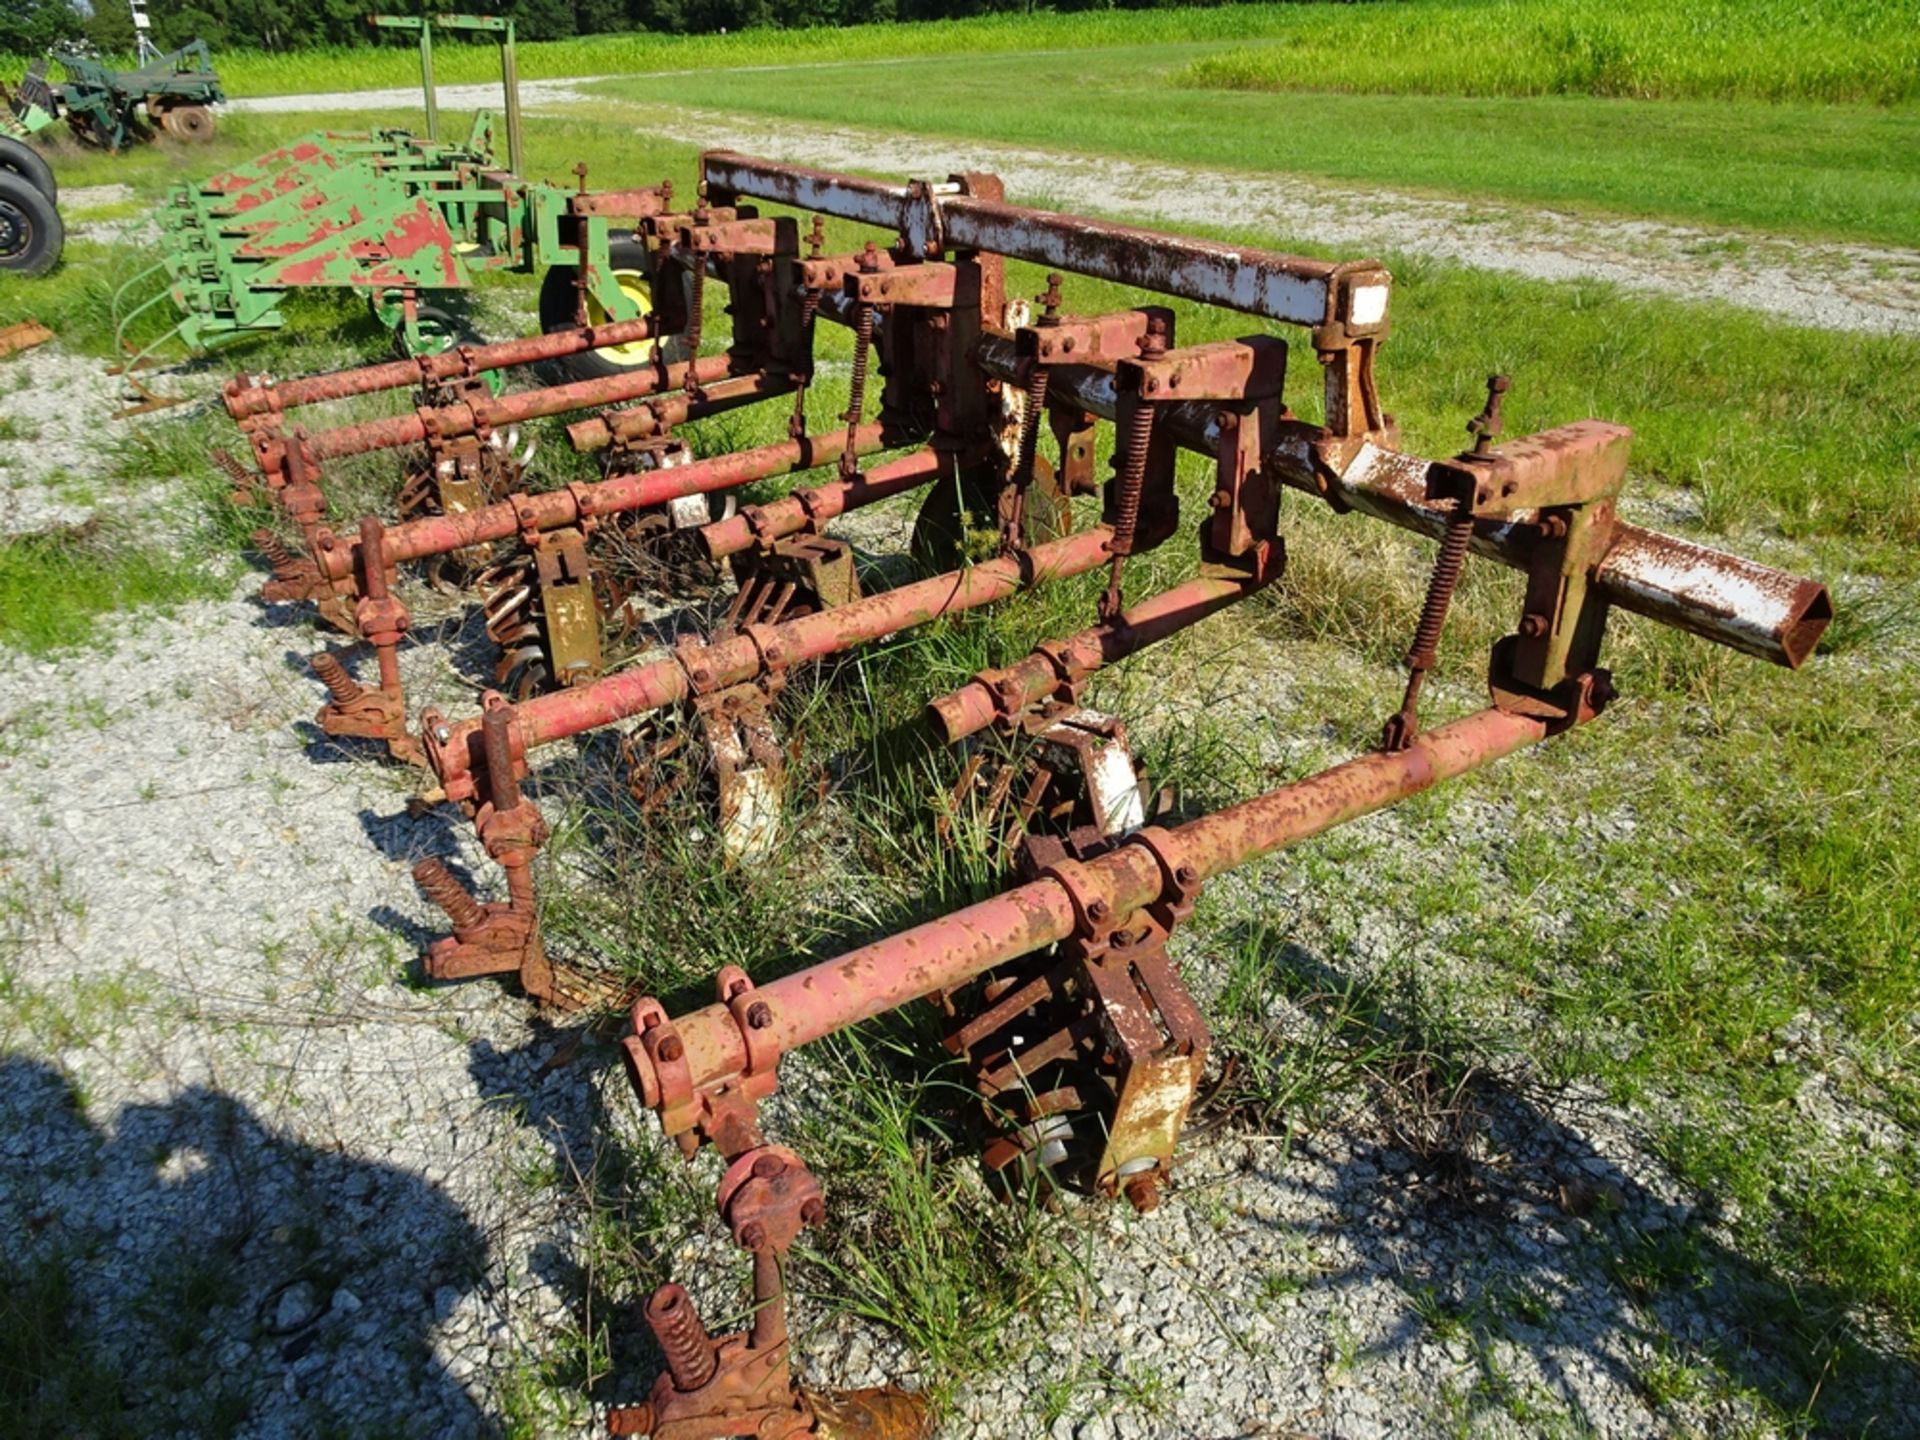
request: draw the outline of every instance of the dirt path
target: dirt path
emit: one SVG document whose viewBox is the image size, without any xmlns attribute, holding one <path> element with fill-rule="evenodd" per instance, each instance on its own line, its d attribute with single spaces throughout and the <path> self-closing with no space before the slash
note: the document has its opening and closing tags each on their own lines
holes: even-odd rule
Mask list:
<svg viewBox="0 0 1920 1440">
<path fill-rule="evenodd" d="M 1243 228 L 1272 231 L 1275 245 L 1310 244 L 1361 253 L 1422 256 L 1549 281 L 1595 280 L 1685 300 L 1714 299 L 1817 328 L 1920 334 L 1920 249 L 1802 241 L 1763 233 L 1580 215 L 1490 200 L 1457 200 L 1273 174 L 1216 171 L 1170 164 L 1077 156 L 1061 151 L 907 136 L 843 126 L 806 125 L 682 107 L 612 102 L 646 132 L 703 148 L 726 147 L 807 164 L 903 175 L 942 175 L 965 168 L 999 173 L 1013 199 L 1170 225 L 1213 224 L 1235 215 Z M 395 89 L 236 101 L 237 109 L 279 112 L 411 106 L 418 91 Z M 610 102 L 583 89 L 607 77 L 526 82 L 521 90 L 526 107 L 558 113 L 590 103 L 605 114 Z M 440 103 L 453 108 L 493 103 L 497 86 L 444 86 Z"/>
</svg>

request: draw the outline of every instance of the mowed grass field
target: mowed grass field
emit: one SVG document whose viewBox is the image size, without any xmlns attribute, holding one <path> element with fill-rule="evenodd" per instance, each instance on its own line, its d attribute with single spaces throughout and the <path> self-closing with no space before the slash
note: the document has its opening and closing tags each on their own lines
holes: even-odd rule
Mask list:
<svg viewBox="0 0 1920 1440">
<path fill-rule="evenodd" d="M 1213 1014 L 1225 1053 L 1285 1084 L 1235 1098 L 1247 1123 L 1364 1124 L 1372 1055 L 1419 1046 L 1459 1065 L 1593 1090 L 1638 1116 L 1653 1147 L 1702 1197 L 1713 1222 L 1655 1238 L 1595 1229 L 1626 1303 L 1665 1347 L 1643 1383 L 1676 1405 L 1729 1398 L 1774 1432 L 1900 1434 L 1902 1418 L 1860 1409 L 1874 1377 L 1920 1364 L 1920 751 L 1920 340 L 1807 331 L 1716 306 L 1647 301 L 1598 284 L 1525 281 L 1393 255 L 1396 323 L 1380 382 L 1415 451 L 1452 451 L 1492 369 L 1511 372 L 1510 434 L 1595 414 L 1636 428 L 1631 517 L 1828 580 L 1840 614 L 1819 659 L 1792 676 L 1622 616 L 1609 654 L 1623 698 L 1600 723 L 1396 811 L 1394 830 L 1348 829 L 1254 870 L 1254 888 L 1300 899 L 1256 928 L 1203 902 L 1191 952 L 1230 972 Z M 801 84 L 716 69 L 672 96 L 703 107 L 1593 207 L 1859 239 L 1913 240 L 1915 97 L 1881 61 L 1912 42 L 1892 6 L 1708 6 L 1698 23 L 1671 7 L 1417 4 L 1068 17 L 690 41 L 657 47 L 689 67 L 906 56 L 899 64 L 840 65 Z M 936 841 L 938 754 L 901 763 L 893 748 L 927 696 L 1085 622 L 1095 582 L 937 628 L 790 692 L 786 721 L 814 759 L 851 756 L 852 870 L 860 904 L 818 899 L 820 854 L 803 841 L 760 875 L 655 864 L 659 834 L 608 849 L 606 821 L 580 796 L 548 860 L 555 950 L 613 965 L 672 998 L 701 999 L 721 959 L 770 975 L 995 884 L 981 852 Z M 1276 737 L 1318 735 L 1313 764 L 1365 749 L 1392 704 L 1430 548 L 1288 497 L 1289 577 L 1254 606 L 1100 682 L 1093 701 L 1128 717 L 1155 776 L 1204 809 L 1274 783 L 1262 748 Z M 1003 1357 L 1021 1305 L 1071 1274 L 1041 1215 L 985 1224 L 950 1175 L 971 1162 L 924 1023 L 905 1017 L 867 1027 L 845 1064 L 877 1097 L 806 1137 L 832 1188 L 877 1216 L 855 1273 L 814 1271 L 812 1283 L 907 1334 L 943 1387 Z M 93 534 L 0 543 L 0 643 L 52 655 L 87 639 L 86 610 L 173 604 L 206 591 L 205 568 L 133 535 Z M 134 492 L 160 474 L 185 475 L 207 553 L 233 556 L 247 521 L 224 510 L 204 450 L 233 436 L 214 416 L 189 414 L 108 439 L 96 485 Z M 77 350 L 106 353 L 104 296 L 140 249 L 81 240 L 47 282 L 0 282 L 0 315 L 39 313 Z M 602 184 L 690 175 L 695 152 L 601 120 L 529 123 L 529 168 L 556 176 L 585 158 Z M 287 117 L 235 117 L 213 151 L 60 157 L 66 184 L 124 181 L 146 203 L 182 169 L 202 174 L 309 125 Z M 1487 644 L 1512 625 L 1513 581 L 1476 568 L 1447 635 L 1435 713 L 1472 705 Z M 1699 1294 L 1742 1335 L 1740 1355 L 1662 1328 L 1664 1296 Z M 315 362 L 289 335 L 181 379 L 208 388 L 240 366 L 294 374 Z M 1304 1058 L 1264 1023 L 1274 993 L 1296 996 L 1325 1029 Z M 1584 72 L 1552 38 L 1674 36 Z M 356 306 L 316 302 L 300 318 L 344 352 L 370 339 Z M 527 74 L 615 70 L 578 45 L 528 48 Z M 1287 944 L 1308 948 L 1348 987 L 1330 999 L 1280 959 Z M 1253 719 L 1230 702 L 1244 674 L 1286 678 Z M 1236 335 L 1245 322 L 1182 308 L 1183 340 Z M 1360 936 L 1383 925 L 1405 941 L 1405 966 L 1368 959 Z M 785 413 L 740 420 L 723 438 L 746 445 L 781 434 Z M 1312 366 L 1295 363 L 1290 402 L 1315 415 Z M 1162 552 L 1131 583 L 1176 576 L 1183 558 Z M 991 63 L 914 58 L 965 41 Z M 1119 303 L 1117 292 L 1073 284 L 1076 309 Z M 668 1231 L 685 1218 L 664 1207 L 623 1220 Z M 1240 233 L 1222 216 L 1220 235 L 1290 249 L 1286 235 Z M 1466 822 L 1490 806 L 1513 818 L 1493 834 Z M 619 96 L 644 107 L 650 87 L 623 80 Z M 316 63 L 314 88 L 351 83 Z"/>
<path fill-rule="evenodd" d="M 1920 231 L 1920 27 L 1899 0 L 1842 0 L 1817 6 L 1755 0 L 1676 6 L 1649 0 L 1404 0 L 1400 3 L 1225 6 L 1200 10 L 1013 15 L 924 24 L 686 36 L 616 35 L 521 46 L 524 77 L 647 76 L 612 89 L 625 97 L 915 133 L 976 138 L 1514 200 L 1527 203 L 1905 245 Z M 219 61 L 235 96 L 416 84 L 418 62 L 405 46 L 282 53 L 230 52 Z M 492 47 L 448 42 L 435 61 L 442 82 L 497 78 Z M 25 67 L 0 56 L 0 76 Z"/>
</svg>

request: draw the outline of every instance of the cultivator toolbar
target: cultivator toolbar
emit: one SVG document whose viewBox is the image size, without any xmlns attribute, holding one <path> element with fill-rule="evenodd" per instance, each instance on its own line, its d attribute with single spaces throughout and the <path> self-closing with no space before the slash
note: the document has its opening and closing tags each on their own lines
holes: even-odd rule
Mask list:
<svg viewBox="0 0 1920 1440">
<path fill-rule="evenodd" d="M 1600 655 L 1609 612 L 1621 608 L 1790 669 L 1808 657 L 1832 613 L 1821 585 L 1619 520 L 1631 433 L 1596 419 L 1503 439 L 1504 377 L 1494 377 L 1463 453 L 1432 459 L 1404 453 L 1375 385 L 1375 355 L 1389 333 L 1390 275 L 1373 261 L 1334 265 L 1009 205 L 990 175 L 893 185 L 715 152 L 704 157 L 699 205 L 642 222 L 653 274 L 687 274 L 692 299 L 676 324 L 639 320 L 226 393 L 266 487 L 299 525 L 308 553 L 278 555 L 270 595 L 309 601 L 376 652 L 378 687 L 360 686 L 331 655 L 315 664 L 333 695 L 320 724 L 425 761 L 505 874 L 505 900 L 482 902 L 433 858 L 414 874 L 453 925 L 424 962 L 436 979 L 510 973 L 538 1001 L 577 1005 L 607 992 L 545 955 L 532 870 L 548 824 L 524 785 L 541 747 L 662 712 L 679 714 L 719 781 L 720 841 L 743 864 L 766 852 L 780 820 L 777 697 L 796 667 L 1075 575 L 1105 575 L 1085 627 L 928 701 L 928 724 L 942 742 L 1003 741 L 955 759 L 956 786 L 1004 816 L 1019 883 L 1002 895 L 764 985 L 725 966 L 714 1005 L 675 1017 L 652 998 L 634 1002 L 624 1052 L 635 1091 L 690 1156 L 709 1143 L 724 1157 L 719 1206 L 753 1266 L 752 1329 L 715 1342 L 679 1285 L 662 1287 L 646 1310 L 668 1362 L 647 1402 L 615 1413 L 615 1431 L 676 1439 L 813 1434 L 827 1406 L 792 1383 L 784 1311 L 784 1264 L 801 1230 L 825 1223 L 826 1201 L 800 1156 L 766 1139 L 757 1114 L 786 1052 L 918 998 L 938 1000 L 980 1092 L 991 1171 L 1157 1204 L 1205 1061 L 1209 1030 L 1167 947 L 1213 877 L 1598 717 L 1614 694 Z M 1121 721 L 1081 705 L 1096 673 L 1263 590 L 1284 572 L 1280 498 L 1287 489 L 1440 541 L 1398 704 L 1381 697 L 1379 747 L 1331 769 L 1182 825 L 1153 814 Z M 478 582 L 503 658 L 475 716 L 422 715 L 417 742 L 407 730 L 397 659 L 411 620 L 393 592 L 402 565 L 425 562 Z M 603 674 L 625 592 L 609 578 L 612 551 L 669 537 L 686 554 L 734 569 L 734 597 L 719 625 Z M 1474 554 L 1526 577 L 1515 627 L 1489 657 L 1487 709 L 1429 728 L 1419 703 L 1460 574 Z M 829 521 L 861 506 L 923 489 L 912 549 L 928 575 L 867 595 Z M 412 452 L 396 523 L 368 516 L 349 537 L 327 525 L 325 467 L 341 457 L 397 446 Z M 478 384 L 485 371 L 644 337 L 680 346 L 633 374 L 496 396 Z M 1184 345 L 1177 336 L 1209 307 L 1304 329 L 1321 371 L 1322 422 L 1286 406 L 1287 341 L 1266 332 Z M 604 458 L 605 479 L 532 491 L 511 427 L 578 410 L 569 441 Z M 696 459 L 676 436 L 687 419 L 759 402 L 790 404 L 785 441 Z M 804 407 L 821 319 L 853 332 L 849 401 L 838 429 L 811 434 Z M 417 387 L 412 413 L 325 431 L 289 424 L 289 412 L 332 399 Z M 1188 577 L 1146 596 L 1127 562 L 1187 534 L 1196 548 Z M 748 482 L 819 468 L 834 472 L 783 497 L 713 518 L 707 500 Z M 1067 307 L 1073 276 L 1125 287 L 1129 308 L 1080 315 Z M 705 289 L 725 285 L 733 330 L 725 354 L 703 353 Z M 863 1423 L 917 1434 L 914 1406 L 866 1395 Z M 1007 297 L 1009 259 L 1052 268 L 1034 303 Z M 877 229 L 874 241 L 827 254 L 824 220 Z M 1204 458 L 1207 478 L 1181 495 L 1180 452 Z M 811 213 L 812 227 L 756 214 L 749 200 Z M 1075 529 L 1074 502 L 1098 496 L 1098 522 Z M 637 756 L 651 775 L 687 758 Z"/>
</svg>

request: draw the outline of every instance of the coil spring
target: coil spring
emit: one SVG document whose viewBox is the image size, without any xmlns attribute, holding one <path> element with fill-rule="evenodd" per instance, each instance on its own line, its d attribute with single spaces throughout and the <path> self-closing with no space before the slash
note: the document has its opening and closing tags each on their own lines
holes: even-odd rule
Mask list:
<svg viewBox="0 0 1920 1440">
<path fill-rule="evenodd" d="M 789 424 L 789 438 L 800 439 L 806 435 L 805 401 L 812 370 L 812 350 L 815 325 L 821 296 L 818 288 L 808 288 L 803 296 L 800 323 L 802 353 L 806 356 L 805 369 L 795 374 L 794 406 Z"/>
<path fill-rule="evenodd" d="M 690 365 L 698 359 L 702 341 L 703 332 L 706 271 L 704 256 L 699 256 L 694 267 L 692 293 L 686 340 Z M 690 369 L 688 390 L 695 389 Z"/>
<path fill-rule="evenodd" d="M 1005 549 L 1018 548 L 1023 537 L 1027 496 L 1034 479 L 1040 427 L 1044 421 L 1050 376 L 1048 367 L 1035 361 L 1028 380 L 1026 406 L 1020 438 L 1014 492 L 1004 542 Z"/>
<path fill-rule="evenodd" d="M 849 406 L 843 417 L 847 426 L 845 446 L 839 469 L 844 477 L 858 471 L 856 431 L 861 422 L 865 407 L 865 392 L 874 326 L 874 309 L 870 303 L 862 302 L 857 306 L 855 320 L 855 348 L 851 370 Z"/>
<path fill-rule="evenodd" d="M 661 1346 L 676 1388 L 683 1391 L 697 1390 L 711 1378 L 717 1366 L 713 1347 L 699 1316 L 684 1288 L 676 1283 L 662 1286 L 646 1304 L 646 1317 Z"/>
<path fill-rule="evenodd" d="M 447 914 L 456 933 L 478 929 L 486 923 L 485 913 L 466 888 L 451 873 L 438 857 L 426 857 L 417 862 L 412 870 L 414 880 L 425 896 Z"/>
<path fill-rule="evenodd" d="M 1469 504 L 1463 502 L 1449 515 L 1406 664 L 1418 670 L 1431 669 L 1435 662 L 1438 643 L 1465 560 L 1473 533 L 1473 515 Z"/>
<path fill-rule="evenodd" d="M 335 703 L 348 706 L 364 696 L 364 689 L 348 675 L 338 658 L 330 652 L 323 652 L 312 657 L 310 665 L 316 675 L 328 689 Z"/>
<path fill-rule="evenodd" d="M 236 494 L 251 500 L 259 477 L 248 472 L 234 456 L 224 448 L 216 447 L 210 451 L 211 458 L 218 468 L 224 472 L 235 488 Z"/>
<path fill-rule="evenodd" d="M 287 581 L 299 578 L 304 573 L 300 560 L 291 553 L 274 533 L 263 528 L 255 531 L 252 537 L 254 543 L 268 563 L 271 570 L 277 579 Z"/>
<path fill-rule="evenodd" d="M 1112 537 L 1109 546 L 1112 559 L 1108 584 L 1097 607 L 1101 621 L 1111 621 L 1121 610 L 1121 586 L 1125 560 L 1132 553 L 1141 506 L 1146 463 L 1153 425 L 1153 407 L 1143 403 L 1130 412 L 1123 436 L 1125 454 L 1119 480 Z"/>
</svg>

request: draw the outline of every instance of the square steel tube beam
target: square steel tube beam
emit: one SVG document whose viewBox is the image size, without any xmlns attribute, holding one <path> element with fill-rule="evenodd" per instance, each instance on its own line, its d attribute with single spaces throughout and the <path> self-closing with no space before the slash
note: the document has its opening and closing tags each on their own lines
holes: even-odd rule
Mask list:
<svg viewBox="0 0 1920 1440">
<path fill-rule="evenodd" d="M 932 259 L 935 247 L 985 251 L 1082 275 L 1303 326 L 1343 322 L 1352 333 L 1385 328 L 1390 277 L 1377 263 L 1340 264 L 1168 234 L 923 187 L 897 185 L 719 151 L 702 156 L 703 173 L 711 192 L 765 199 L 902 233 L 919 254 Z M 1342 288 L 1350 294 L 1346 315 L 1336 311 Z"/>
<path fill-rule="evenodd" d="M 1754 561 L 1619 521 L 1593 576 L 1601 595 L 1613 605 L 1786 668 L 1797 668 L 1810 654 L 1833 615 L 1831 600 L 1825 586 Z M 1428 472 L 1437 462 L 1365 444 L 1337 477 L 1327 478 L 1328 499 L 1401 527 L 1438 539 L 1446 527 L 1445 508 L 1428 499 Z M 1050 403 L 1070 402 L 1108 421 L 1115 417 L 1118 399 L 1113 371 L 1090 366 L 1052 366 Z M 1513 568 L 1526 570 L 1539 534 L 1534 510 L 1476 523 L 1473 550 Z M 1218 452 L 1219 408 L 1205 401 L 1159 405 L 1156 423 L 1184 447 L 1209 456 Z M 1268 458 L 1276 479 L 1318 496 L 1315 463 L 1304 440 L 1285 442 Z M 975 362 L 1007 383 L 1019 383 L 1019 359 L 1012 337 L 988 334 L 975 348 Z"/>
</svg>

